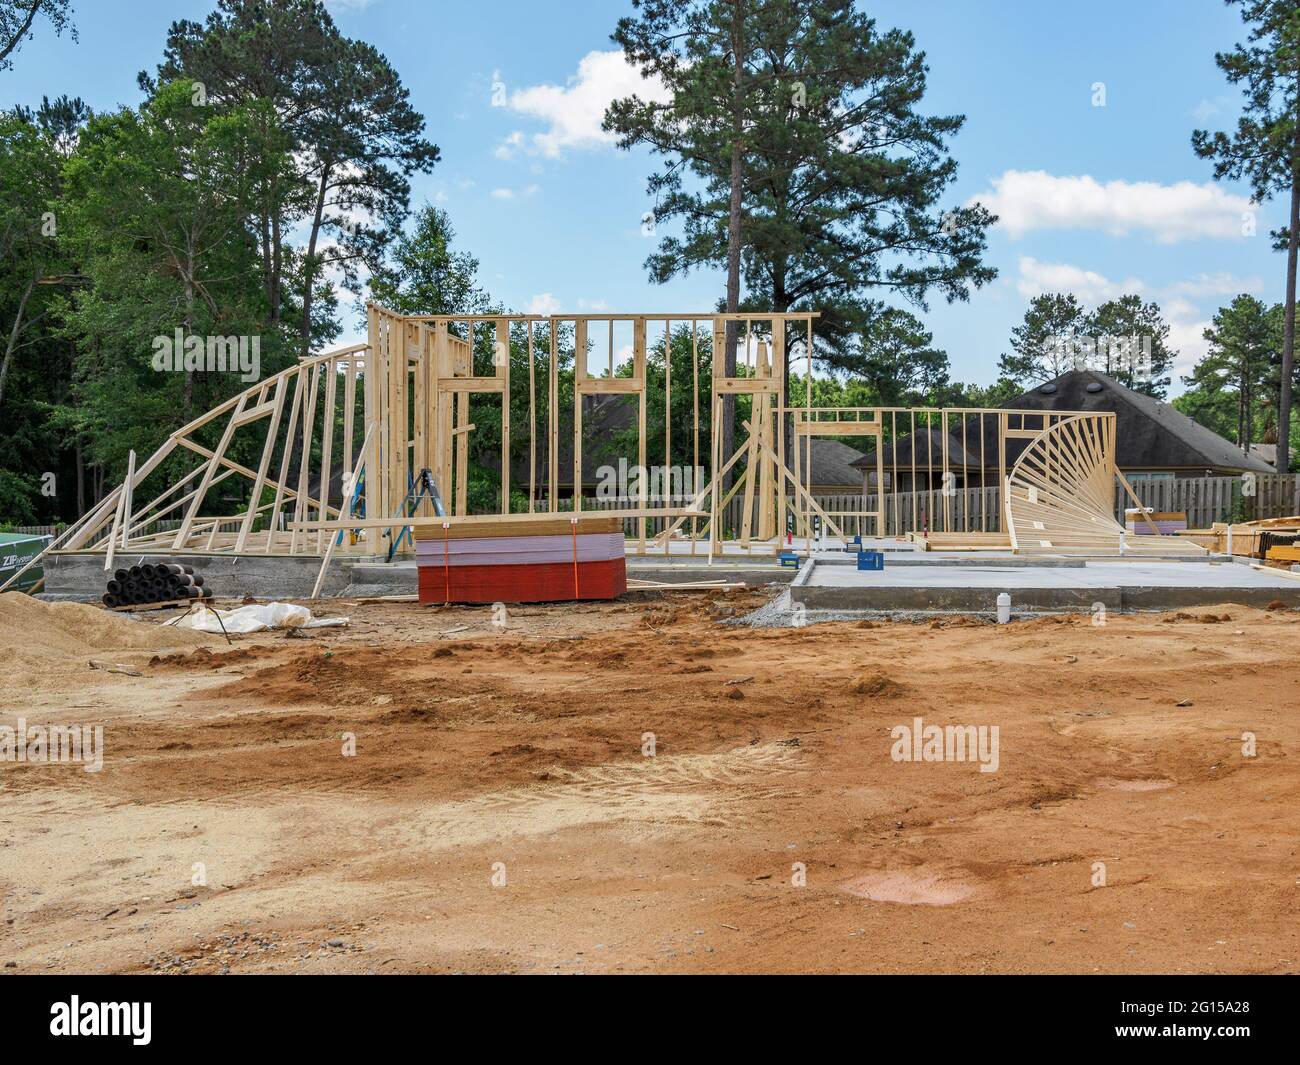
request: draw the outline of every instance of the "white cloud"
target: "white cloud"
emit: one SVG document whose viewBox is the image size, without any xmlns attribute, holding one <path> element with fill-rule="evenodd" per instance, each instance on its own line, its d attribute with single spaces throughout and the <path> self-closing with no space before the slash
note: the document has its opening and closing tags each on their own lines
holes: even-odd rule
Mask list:
<svg viewBox="0 0 1300 1065">
<path fill-rule="evenodd" d="M 1232 297 L 1244 293 L 1258 293 L 1264 289 L 1264 281 L 1259 277 L 1240 278 L 1226 272 L 1221 271 L 1214 274 L 1201 274 L 1196 277 L 1165 286 L 1162 291 L 1167 294 L 1167 298 L 1178 297 L 1198 298 L 1203 297 Z"/>
<path fill-rule="evenodd" d="M 1092 306 L 1130 292 L 1143 293 L 1146 285 L 1136 279 L 1116 283 L 1096 272 L 1068 264 L 1044 262 L 1028 256 L 1020 256 L 1017 291 L 1027 299 L 1049 292 L 1065 292 L 1075 294 L 1085 305 Z"/>
<path fill-rule="evenodd" d="M 565 86 L 542 84 L 516 90 L 509 95 L 507 105 L 510 110 L 546 122 L 546 130 L 527 137 L 520 131 L 513 132 L 496 150 L 498 158 L 509 158 L 521 147 L 546 157 L 557 157 L 566 149 L 589 149 L 613 144 L 616 138 L 600 129 L 606 108 L 615 99 L 635 94 L 645 100 L 664 101 L 671 96 L 657 78 L 644 79 L 638 70 L 627 62 L 621 50 L 590 52 L 580 60 L 577 72 Z"/>
<path fill-rule="evenodd" d="M 377 0 L 324 0 L 326 8 L 334 15 L 350 12 L 361 11 L 371 6 Z"/>
<path fill-rule="evenodd" d="M 1191 111 L 1191 115 L 1199 122 L 1205 123 L 1213 116 L 1224 113 L 1231 105 L 1231 99 L 1224 94 L 1210 99 L 1202 99 Z"/>
<path fill-rule="evenodd" d="M 1264 284 L 1260 278 L 1241 278 L 1225 272 L 1206 274 L 1160 286 L 1152 286 L 1135 277 L 1116 282 L 1097 272 L 1064 263 L 1047 263 L 1028 256 L 1020 256 L 1017 290 L 1026 299 L 1048 292 L 1074 293 L 1089 310 L 1108 300 L 1127 294 L 1135 294 L 1159 304 L 1164 318 L 1170 327 L 1169 346 L 1180 353 L 1174 362 L 1173 377 L 1189 372 L 1195 362 L 1206 354 L 1207 344 L 1202 335 L 1211 320 L 1192 300 L 1200 298 L 1226 300 L 1244 292 L 1255 293 L 1263 290 Z"/>
<path fill-rule="evenodd" d="M 1234 239 L 1242 237 L 1243 214 L 1255 210 L 1248 198 L 1228 193 L 1219 184 L 1184 182 L 1168 185 L 1152 182 L 1111 181 L 1103 184 L 1090 176 L 1055 176 L 1042 171 L 1008 171 L 993 180 L 993 188 L 972 198 L 971 203 L 980 202 L 999 217 L 999 225 L 1014 238 L 1041 229 L 1093 229 L 1116 235 L 1147 232 L 1163 244 L 1198 238 Z"/>
<path fill-rule="evenodd" d="M 490 194 L 494 198 L 501 200 L 512 200 L 518 197 L 522 197 L 526 198 L 534 196 L 540 191 L 540 187 L 536 184 L 530 184 L 518 192 L 511 188 L 507 187 L 501 187 L 493 189 Z"/>
<path fill-rule="evenodd" d="M 494 150 L 494 155 L 500 160 L 509 160 L 524 144 L 524 134 L 519 131 L 514 131 L 499 145 Z"/>
<path fill-rule="evenodd" d="M 533 295 L 525 309 L 526 314 L 549 315 L 560 313 L 561 309 L 560 301 L 550 292 Z"/>
</svg>

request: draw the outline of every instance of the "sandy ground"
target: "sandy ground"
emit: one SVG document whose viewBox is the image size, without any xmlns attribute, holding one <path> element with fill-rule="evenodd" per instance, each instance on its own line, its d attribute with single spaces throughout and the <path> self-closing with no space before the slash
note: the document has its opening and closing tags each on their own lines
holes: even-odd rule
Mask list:
<svg viewBox="0 0 1300 1065">
<path fill-rule="evenodd" d="M 754 592 L 678 595 L 607 604 L 512 609 L 499 629 L 486 608 L 424 609 L 415 604 L 330 602 L 325 612 L 351 614 L 350 628 L 224 641 L 161 631 L 157 614 L 130 623 L 130 648 L 101 633 L 94 653 L 141 675 L 89 669 L 85 647 L 49 642 L 43 657 L 5 662 L 0 722 L 103 724 L 104 769 L 0 763 L 0 973 L 27 972 L 1300 972 L 1300 675 L 1296 653 L 1300 613 L 1227 607 L 1163 615 L 1030 620 L 999 627 L 961 618 L 938 623 L 836 623 L 759 631 L 720 623 L 763 602 Z M 985 773 L 972 761 L 895 761 L 891 728 L 925 724 L 999 727 L 998 770 Z M 36 644 L 44 639 L 35 618 L 18 621 Z"/>
</svg>

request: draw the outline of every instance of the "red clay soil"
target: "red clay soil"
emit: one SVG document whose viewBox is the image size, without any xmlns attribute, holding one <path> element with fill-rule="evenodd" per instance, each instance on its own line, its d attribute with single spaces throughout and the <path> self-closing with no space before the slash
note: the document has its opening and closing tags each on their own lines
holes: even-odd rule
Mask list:
<svg viewBox="0 0 1300 1065">
<path fill-rule="evenodd" d="M 489 608 L 424 609 L 413 603 L 327 604 L 352 626 L 155 653 L 132 648 L 113 656 L 142 676 L 91 671 L 69 658 L 55 685 L 27 676 L 0 718 L 104 724 L 104 770 L 0 764 L 0 962 L 28 972 L 1295 972 L 1300 969 L 1298 613 L 1229 607 L 1177 614 L 1043 619 L 997 626 L 960 618 L 941 623 L 840 623 L 761 631 L 720 623 L 762 601 L 759 596 L 682 595 L 513 610 L 499 630 Z M 998 727 L 998 769 L 984 773 L 974 761 L 900 761 L 893 728 L 923 724 Z"/>
</svg>

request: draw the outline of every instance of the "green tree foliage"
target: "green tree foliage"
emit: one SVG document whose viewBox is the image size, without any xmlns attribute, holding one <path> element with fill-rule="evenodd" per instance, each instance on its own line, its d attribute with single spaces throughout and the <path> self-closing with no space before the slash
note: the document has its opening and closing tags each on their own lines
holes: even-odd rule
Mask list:
<svg viewBox="0 0 1300 1065">
<path fill-rule="evenodd" d="M 201 85 L 208 99 L 223 107 L 264 100 L 291 144 L 295 171 L 265 179 L 258 222 L 261 237 L 262 267 L 274 315 L 281 312 L 286 264 L 282 242 L 295 225 L 305 226 L 305 245 L 296 251 L 300 354 L 335 334 L 313 314 L 330 270 L 339 274 L 347 286 L 355 290 L 361 268 L 373 270 L 381 264 L 386 243 L 395 236 L 408 211 L 410 175 L 429 171 L 439 159 L 439 149 L 424 137 L 424 117 L 410 105 L 408 91 L 384 56 L 367 43 L 340 35 L 321 0 L 286 0 L 270 6 L 261 0 L 223 0 L 203 24 L 182 19 L 172 25 L 158 79 L 188 78 Z M 151 78 L 141 74 L 141 85 L 152 85 Z"/>
<path fill-rule="evenodd" d="M 1154 301 L 1144 303 L 1138 295 L 1128 294 L 1101 304 L 1088 316 L 1084 328 L 1088 343 L 1083 354 L 1085 365 L 1097 369 L 1131 389 L 1158 398 L 1165 398 L 1171 379 L 1169 375 L 1176 352 L 1168 347 L 1170 327 L 1164 320 L 1159 306 Z"/>
<path fill-rule="evenodd" d="M 426 203 L 415 215 L 410 232 L 402 232 L 391 247 L 388 259 L 370 278 L 370 290 L 373 300 L 403 315 L 438 315 L 489 313 L 490 299 L 477 282 L 478 260 L 469 253 L 452 251 L 455 234 L 448 212 Z"/>
<path fill-rule="evenodd" d="M 1234 440 L 1245 452 L 1251 442 L 1263 442 L 1267 430 L 1276 428 L 1274 423 L 1276 386 L 1274 360 L 1280 350 L 1284 312 L 1281 303 L 1270 308 L 1254 297 L 1243 293 L 1215 314 L 1211 325 L 1203 334 L 1209 345 L 1208 352 L 1182 380 L 1188 389 L 1174 401 L 1175 407 L 1226 438 Z"/>
<path fill-rule="evenodd" d="M 720 0 L 648 0 L 613 33 L 630 60 L 660 78 L 672 92 L 665 104 L 635 96 L 613 103 L 604 122 L 626 148 L 642 143 L 667 159 L 667 166 L 648 181 L 658 220 L 681 220 L 681 235 L 666 235 L 646 265 L 654 282 L 697 268 L 742 262 L 748 291 L 744 310 L 819 309 L 818 339 L 830 367 L 852 369 L 871 354 L 858 347 L 880 309 L 872 299 L 893 292 L 921 306 L 932 291 L 954 301 L 996 276 L 981 260 L 992 215 L 980 207 L 947 206 L 942 202 L 957 172 L 946 143 L 964 124 L 962 116 L 927 116 L 919 110 L 926 86 L 925 60 L 909 33 L 883 30 L 846 0 L 782 0 L 766 3 L 727 3 Z M 787 347 L 793 355 L 801 340 L 792 333 Z"/>
<path fill-rule="evenodd" d="M 868 321 L 862 337 L 859 375 L 870 392 L 884 406 L 909 406 L 923 404 L 946 386 L 949 379 L 949 361 L 946 353 L 934 347 L 932 334 L 912 313 L 894 308 L 883 310 Z"/>
<path fill-rule="evenodd" d="M 69 148 L 70 133 L 86 112 L 81 102 L 62 98 L 52 103 L 47 98 L 36 112 L 19 109 L 0 116 L 0 420 L 6 428 L 0 436 L 0 517 L 13 522 L 35 522 L 50 514 L 56 492 L 85 476 L 74 435 L 70 455 L 60 455 L 60 443 L 65 437 L 58 422 L 60 404 L 69 393 L 72 373 L 70 353 L 58 337 L 59 317 L 70 265 L 59 242 L 58 202 L 62 186 L 60 168 Z"/>
<path fill-rule="evenodd" d="M 1283 440 L 1290 437 L 1294 358 L 1297 270 L 1300 246 L 1300 7 L 1292 0 L 1226 0 L 1241 7 L 1242 18 L 1248 28 L 1247 42 L 1214 57 L 1230 83 L 1242 86 L 1246 103 L 1233 133 L 1195 130 L 1191 141 L 1197 156 L 1213 161 L 1215 179 L 1248 180 L 1257 203 L 1281 194 L 1289 197 L 1288 224 L 1273 234 L 1277 247 L 1287 250 L 1284 327 L 1279 366 L 1278 422 Z M 1288 469 L 1288 448 L 1278 448 L 1279 472 Z"/>
<path fill-rule="evenodd" d="M 1022 322 L 1011 330 L 1010 351 L 999 356 L 999 374 L 1003 382 L 1020 386 L 1050 380 L 1073 369 L 1092 369 L 1104 373 L 1129 388 L 1163 399 L 1170 383 L 1169 370 L 1177 353 L 1168 347 L 1169 329 L 1156 302 L 1143 302 L 1139 296 L 1130 294 L 1104 302 L 1090 313 L 1075 295 L 1068 293 L 1047 293 L 1031 298 Z"/>
<path fill-rule="evenodd" d="M 77 39 L 76 29 L 71 20 L 70 0 L 0 0 L 0 72 L 12 67 L 12 55 L 20 49 L 22 42 L 32 36 L 38 16 L 42 16 L 52 24 L 57 36 L 67 29 L 73 41 Z"/>
<path fill-rule="evenodd" d="M 258 342 L 261 375 L 272 374 L 340 332 L 338 279 L 356 291 L 362 268 L 384 274 L 383 250 L 408 213 L 409 175 L 432 166 L 437 156 L 397 74 L 373 47 L 342 36 L 318 0 L 221 0 L 206 21 L 174 23 L 157 74 L 139 78 L 146 98 L 138 105 L 91 117 L 79 101 L 64 99 L 0 115 L 0 410 L 7 428 L 0 440 L 0 516 L 12 521 L 75 520 L 121 478 L 129 450 L 146 456 L 176 427 L 248 386 L 239 373 L 194 365 L 166 373 L 155 366 L 159 337 L 240 338 Z M 21 38 L 29 4 L 0 2 L 0 49 L 6 58 Z M 66 4 L 51 0 L 35 13 L 66 29 Z M 244 462 L 257 443 L 241 435 L 231 457 Z M 232 478 L 218 493 L 246 490 Z M 239 509 L 242 499 L 215 501 Z"/>
<path fill-rule="evenodd" d="M 1039 295 L 1031 299 L 1022 322 L 1012 330 L 1010 344 L 1012 351 L 999 357 L 999 375 L 1020 385 L 1049 380 L 1072 368 L 1072 355 L 1077 338 L 1083 333 L 1087 313 L 1073 294 L 1053 293 Z"/>
<path fill-rule="evenodd" d="M 193 104 L 190 82 L 166 85 L 138 112 L 127 109 L 91 120 L 67 169 L 66 243 L 92 285 L 73 300 L 67 326 L 88 358 L 87 375 L 98 383 L 104 424 L 118 420 L 133 397 L 149 406 L 126 420 L 146 435 L 189 418 L 220 401 L 233 385 L 226 375 L 205 388 L 194 370 L 173 375 L 175 384 L 150 387 L 152 339 L 182 329 L 186 335 L 258 335 L 265 310 L 256 280 L 256 245 L 246 223 L 263 171 L 287 166 L 287 156 L 272 133 L 268 144 L 258 105 L 219 113 Z M 263 344 L 263 354 L 274 366 L 280 346 Z M 114 432 L 118 449 L 132 444 Z"/>
</svg>

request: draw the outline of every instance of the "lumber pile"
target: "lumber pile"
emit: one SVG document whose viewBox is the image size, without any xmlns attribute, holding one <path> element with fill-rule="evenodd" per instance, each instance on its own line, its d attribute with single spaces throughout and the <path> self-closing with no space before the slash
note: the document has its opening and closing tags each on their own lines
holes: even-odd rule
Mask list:
<svg viewBox="0 0 1300 1065">
<path fill-rule="evenodd" d="M 1264 519 L 1231 524 L 1231 553 L 1235 556 L 1258 558 L 1274 558 L 1281 561 L 1290 561 L 1287 550 L 1280 551 L 1276 556 L 1272 552 L 1282 548 L 1289 548 L 1294 541 L 1295 534 L 1300 534 L 1300 516 Z M 1216 553 L 1227 553 L 1229 549 L 1229 523 L 1216 522 L 1207 530 L 1191 530 L 1178 534 Z"/>
<path fill-rule="evenodd" d="M 513 520 L 508 518 L 469 525 L 415 527 L 419 598 L 420 603 L 518 603 L 610 599 L 627 592 L 624 536 L 620 517 L 560 517 L 542 520 Z"/>
</svg>

